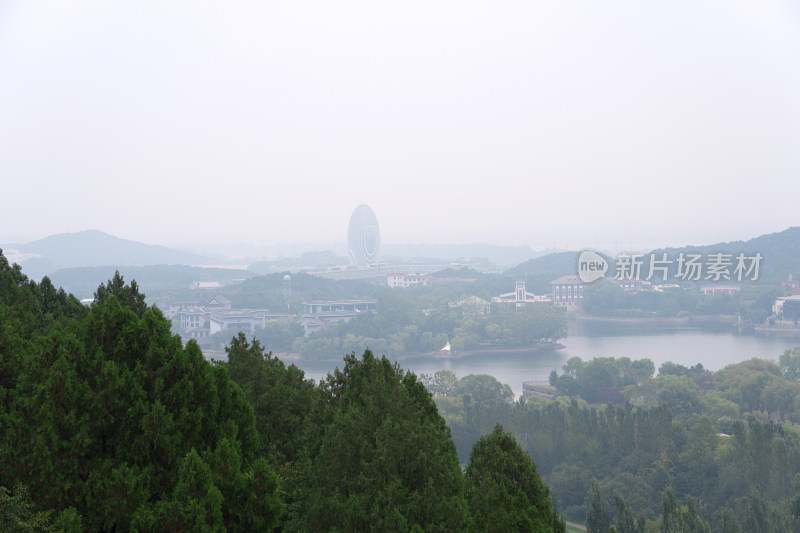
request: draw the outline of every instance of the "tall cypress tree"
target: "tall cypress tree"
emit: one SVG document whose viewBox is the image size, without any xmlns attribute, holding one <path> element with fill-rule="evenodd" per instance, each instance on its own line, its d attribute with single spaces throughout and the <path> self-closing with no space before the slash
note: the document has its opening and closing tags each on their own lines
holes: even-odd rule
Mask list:
<svg viewBox="0 0 800 533">
<path fill-rule="evenodd" d="M 503 432 L 503 428 L 498 424 L 491 433 L 480 438 L 473 446 L 466 472 L 469 505 L 478 531 L 565 532 L 565 523 L 552 504 L 548 490 L 538 473 L 534 461 L 522 449 L 511 434 Z"/>
<path fill-rule="evenodd" d="M 587 530 L 590 533 L 606 533 L 611 525 L 610 512 L 609 507 L 607 502 L 601 493 L 597 482 L 593 480 L 589 492 L 589 503 L 586 514 Z"/>
<path fill-rule="evenodd" d="M 301 530 L 406 531 L 420 528 L 425 531 L 462 531 L 468 528 L 468 515 L 464 493 L 464 483 L 453 442 L 430 394 L 412 373 L 404 372 L 383 357 L 377 360 L 368 349 L 360 360 L 353 354 L 345 357 L 344 369 L 335 371 L 322 385 L 323 398 L 319 415 L 322 434 L 309 476 L 305 511 L 294 526 Z"/>
</svg>

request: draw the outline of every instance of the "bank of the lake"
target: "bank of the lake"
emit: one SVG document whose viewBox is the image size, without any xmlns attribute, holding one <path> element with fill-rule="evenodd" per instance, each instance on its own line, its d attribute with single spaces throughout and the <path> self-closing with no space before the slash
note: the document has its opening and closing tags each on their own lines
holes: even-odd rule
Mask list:
<svg viewBox="0 0 800 533">
<path fill-rule="evenodd" d="M 451 353 L 413 353 L 397 357 L 398 362 L 408 359 L 430 358 L 435 359 L 455 359 L 478 356 L 486 353 L 497 354 L 524 354 L 531 355 L 539 352 L 562 349 L 566 346 L 560 343 L 542 343 L 532 346 L 513 346 L 491 345 L 485 345 L 470 349 Z"/>
<path fill-rule="evenodd" d="M 402 368 L 419 373 L 432 373 L 442 369 L 452 370 L 460 377 L 470 374 L 490 374 L 503 383 L 509 384 L 517 395 L 522 394 L 522 381 L 545 381 L 552 370 L 560 371 L 567 359 L 574 356 L 587 360 L 597 357 L 629 357 L 633 359 L 650 358 L 657 368 L 667 361 L 689 366 L 699 363 L 711 370 L 718 370 L 728 365 L 753 358 L 776 359 L 786 350 L 800 345 L 800 337 L 738 332 L 730 323 L 664 322 L 619 322 L 570 320 L 566 339 L 559 341 L 563 348 L 526 350 L 475 350 L 467 357 L 432 357 L 428 354 L 409 355 L 396 359 Z M 322 361 L 287 358 L 286 363 L 292 362 L 304 369 L 308 377 L 319 380 L 343 363 L 341 359 Z"/>
<path fill-rule="evenodd" d="M 591 322 L 608 323 L 631 324 L 635 325 L 640 324 L 687 324 L 700 323 L 704 324 L 708 323 L 715 324 L 735 324 L 740 321 L 738 315 L 725 315 L 721 314 L 711 315 L 689 314 L 681 316 L 671 317 L 657 317 L 657 316 L 633 317 L 598 316 L 582 313 L 568 315 L 568 319 L 572 322 Z"/>
</svg>

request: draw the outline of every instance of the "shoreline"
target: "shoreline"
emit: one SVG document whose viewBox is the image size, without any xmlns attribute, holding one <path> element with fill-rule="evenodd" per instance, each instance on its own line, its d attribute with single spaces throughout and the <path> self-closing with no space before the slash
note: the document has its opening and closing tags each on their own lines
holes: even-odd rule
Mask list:
<svg viewBox="0 0 800 533">
<path fill-rule="evenodd" d="M 738 319 L 737 315 L 689 315 L 678 317 L 609 317 L 597 316 L 581 313 L 575 313 L 566 315 L 567 322 L 578 323 L 588 322 L 618 324 L 727 324 L 735 328 Z M 391 359 L 397 361 L 402 361 L 411 359 L 450 360 L 466 358 L 489 352 L 508 354 L 519 353 L 527 353 L 531 354 L 543 351 L 566 349 L 565 345 L 557 342 L 530 346 L 480 346 L 451 354 L 442 354 L 435 352 L 409 352 Z M 316 356 L 304 357 L 297 353 L 280 353 L 272 352 L 274 356 L 289 364 L 293 363 L 298 364 L 302 362 L 340 362 L 344 354 L 333 356 Z M 756 326 L 750 330 L 763 335 L 800 336 L 800 328 L 766 328 L 762 326 Z M 208 351 L 203 350 L 204 355 L 209 358 L 226 360 L 226 352 Z"/>
<path fill-rule="evenodd" d="M 737 315 L 699 315 L 695 314 L 678 317 L 611 317 L 597 316 L 581 313 L 567 314 L 567 320 L 577 321 L 596 322 L 623 323 L 652 323 L 656 324 L 660 323 L 669 324 L 698 323 L 736 324 L 738 319 Z"/>
<path fill-rule="evenodd" d="M 502 347 L 492 346 L 480 347 L 462 351 L 455 354 L 423 353 L 410 353 L 400 357 L 396 360 L 402 360 L 414 358 L 446 359 L 457 359 L 464 358 L 488 352 L 501 353 L 533 353 L 541 351 L 565 349 L 565 346 L 559 343 L 549 343 L 530 346 L 521 346 L 514 347 L 508 346 Z"/>
<path fill-rule="evenodd" d="M 791 328 L 771 327 L 755 326 L 754 329 L 755 332 L 763 334 L 773 334 L 787 336 L 800 336 L 800 328 Z"/>
<path fill-rule="evenodd" d="M 473 356 L 488 352 L 503 353 L 533 353 L 541 351 L 554 350 L 559 350 L 567 347 L 562 344 L 556 343 L 531 346 L 517 346 L 513 347 L 507 346 L 503 347 L 489 346 L 461 351 L 453 355 L 425 352 L 415 352 L 404 354 L 390 360 L 401 361 L 411 359 L 437 359 L 446 360 L 459 359 Z M 325 362 L 334 362 L 342 360 L 342 356 L 333 357 L 305 358 L 296 353 L 273 353 L 273 356 L 277 357 L 283 361 L 289 361 L 295 363 L 304 361 Z"/>
</svg>

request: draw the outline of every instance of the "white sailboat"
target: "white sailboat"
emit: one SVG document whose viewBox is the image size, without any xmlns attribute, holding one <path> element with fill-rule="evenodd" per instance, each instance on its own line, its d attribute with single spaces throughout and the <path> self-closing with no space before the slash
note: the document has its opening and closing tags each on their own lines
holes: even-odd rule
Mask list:
<svg viewBox="0 0 800 533">
<path fill-rule="evenodd" d="M 437 353 L 441 355 L 448 355 L 452 353 L 451 347 L 449 341 L 449 339 L 445 344 Z"/>
</svg>

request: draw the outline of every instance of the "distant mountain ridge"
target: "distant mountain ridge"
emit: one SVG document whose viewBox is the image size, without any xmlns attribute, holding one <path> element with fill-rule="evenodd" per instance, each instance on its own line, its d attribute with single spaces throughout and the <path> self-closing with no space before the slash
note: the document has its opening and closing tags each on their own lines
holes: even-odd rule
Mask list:
<svg viewBox="0 0 800 533">
<path fill-rule="evenodd" d="M 706 257 L 710 254 L 717 253 L 731 254 L 734 262 L 737 254 L 742 253 L 752 256 L 759 252 L 763 258 L 760 266 L 758 282 L 775 282 L 786 279 L 791 275 L 797 277 L 800 273 L 800 227 L 791 227 L 783 231 L 763 235 L 744 241 L 735 241 L 705 245 L 689 245 L 681 247 L 660 248 L 649 251 L 647 255 L 654 253 L 660 258 L 662 253 L 666 253 L 668 259 L 674 260 L 682 253 L 700 254 Z M 546 275 L 557 276 L 576 273 L 578 251 L 564 251 L 550 254 L 529 260 L 506 271 L 506 274 L 522 277 L 527 276 L 542 276 Z M 615 272 L 613 263 L 610 267 L 610 276 Z M 644 263 L 647 265 L 647 256 Z"/>
<path fill-rule="evenodd" d="M 200 255 L 181 251 L 158 245 L 150 245 L 114 236 L 98 230 L 86 230 L 78 232 L 58 234 L 24 244 L 13 244 L 2 247 L 16 250 L 25 254 L 35 254 L 35 257 L 26 258 L 22 263 L 23 271 L 30 277 L 36 279 L 64 268 L 103 266 L 143 266 L 147 265 L 204 264 L 211 262 L 210 258 Z"/>
<path fill-rule="evenodd" d="M 52 283 L 81 298 L 90 298 L 101 283 L 112 278 L 117 270 L 127 282 L 136 280 L 141 290 L 149 297 L 167 290 L 189 289 L 192 282 L 205 281 L 219 282 L 223 285 L 234 283 L 258 275 L 254 272 L 247 270 L 194 267 L 183 265 L 149 265 L 145 266 L 109 266 L 75 267 L 58 270 L 48 275 Z"/>
<path fill-rule="evenodd" d="M 505 274 L 521 277 L 529 275 L 551 275 L 556 276 L 575 272 L 576 268 L 578 251 L 563 251 L 551 253 L 537 258 L 531 259 L 512 268 L 506 271 Z"/>
<path fill-rule="evenodd" d="M 787 279 L 790 274 L 796 277 L 800 274 L 800 227 L 791 227 L 783 231 L 763 235 L 744 241 L 735 241 L 698 246 L 694 245 L 675 248 L 666 248 L 654 250 L 650 253 L 662 254 L 666 252 L 668 258 L 675 258 L 681 253 L 692 253 L 706 255 L 713 253 L 733 254 L 734 261 L 737 254 L 742 253 L 749 255 L 760 253 L 763 259 L 759 270 L 759 281 L 774 282 Z"/>
</svg>

